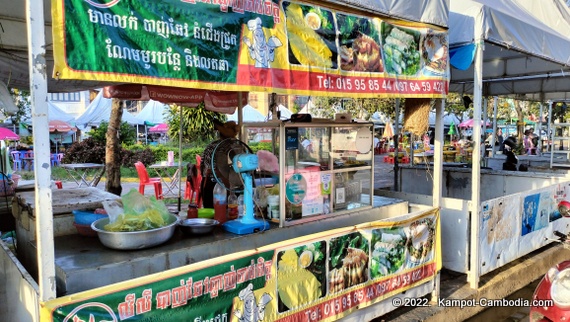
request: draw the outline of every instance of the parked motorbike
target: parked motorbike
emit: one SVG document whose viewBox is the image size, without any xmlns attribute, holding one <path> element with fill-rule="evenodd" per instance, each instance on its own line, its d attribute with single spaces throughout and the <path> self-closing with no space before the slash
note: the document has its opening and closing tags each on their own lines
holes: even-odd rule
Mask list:
<svg viewBox="0 0 570 322">
<path fill-rule="evenodd" d="M 535 301 L 531 304 L 530 313 L 530 321 L 535 322 L 545 322 L 570 321 L 570 259 L 557 264 L 553 267 L 551 267 L 539 283 L 533 294 L 533 300 L 553 300 L 551 306 L 536 306 Z M 557 238 L 552 240 L 562 243 L 565 249 L 570 249 L 570 234 L 565 234 L 558 231 L 553 232 Z M 559 210 L 562 216 L 569 216 L 570 203 L 563 201 L 559 206 Z"/>
</svg>

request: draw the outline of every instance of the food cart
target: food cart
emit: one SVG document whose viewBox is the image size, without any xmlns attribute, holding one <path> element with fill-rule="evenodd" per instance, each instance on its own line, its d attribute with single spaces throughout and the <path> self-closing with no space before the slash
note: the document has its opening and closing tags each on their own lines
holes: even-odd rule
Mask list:
<svg viewBox="0 0 570 322">
<path fill-rule="evenodd" d="M 437 273 L 440 268 L 439 215 L 437 208 L 414 209 L 404 200 L 377 197 L 372 194 L 373 162 L 371 123 L 308 122 L 264 124 L 279 131 L 279 222 L 266 231 L 240 236 L 221 231 L 196 239 L 176 233 L 168 242 L 153 248 L 129 252 L 108 249 L 95 240 L 72 234 L 49 236 L 53 226 L 51 194 L 40 185 L 33 198 L 35 207 L 24 216 L 36 218 L 37 234 L 20 247 L 37 248 L 38 276 L 30 276 L 25 266 L 3 244 L 2 258 L 5 271 L 6 288 L 23 294 L 5 301 L 15 309 L 7 314 L 13 319 L 64 321 L 70 319 L 96 320 L 155 319 L 234 320 L 245 321 L 371 319 L 395 308 L 388 299 L 405 291 L 407 296 L 423 296 L 437 289 Z M 123 1 L 93 6 L 91 2 L 76 2 L 54 1 L 55 75 L 62 79 L 104 80 L 110 82 L 162 85 L 167 78 L 170 86 L 227 91 L 256 90 L 282 93 L 356 97 L 445 97 L 448 72 L 445 22 L 447 18 L 445 2 L 423 2 L 417 7 L 429 7 L 440 16 L 419 15 L 416 22 L 398 20 L 409 15 L 400 9 L 372 1 L 347 2 L 348 8 L 326 3 L 317 5 L 285 1 L 214 3 L 181 2 L 164 5 Z M 319 149 L 308 155 L 313 161 L 299 159 L 299 131 L 318 131 Z M 94 36 L 88 51 L 79 46 L 86 38 L 76 30 L 90 30 Z M 51 202 L 47 208 L 41 207 L 45 199 Z M 131 38 L 144 43 L 122 41 Z M 394 11 L 401 15 L 383 16 Z M 186 38 L 194 38 L 191 46 Z"/>
</svg>

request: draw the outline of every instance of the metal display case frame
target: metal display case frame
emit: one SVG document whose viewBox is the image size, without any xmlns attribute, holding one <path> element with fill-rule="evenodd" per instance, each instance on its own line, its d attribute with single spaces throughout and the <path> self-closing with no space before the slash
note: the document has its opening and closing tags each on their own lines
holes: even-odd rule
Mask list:
<svg viewBox="0 0 570 322">
<path fill-rule="evenodd" d="M 363 123 L 349 122 L 336 122 L 332 120 L 323 120 L 308 122 L 296 122 L 272 120 L 264 122 L 250 122 L 241 124 L 240 139 L 247 144 L 251 143 L 248 137 L 260 137 L 256 133 L 264 133 L 263 137 L 267 139 L 271 133 L 271 152 L 277 155 L 279 162 L 279 176 L 277 184 L 279 188 L 279 227 L 285 227 L 330 217 L 373 208 L 374 180 L 373 124 L 368 122 Z M 290 176 L 295 173 L 305 173 L 299 165 L 299 155 L 303 147 L 300 141 L 300 133 L 325 127 L 328 131 L 328 136 L 325 141 L 326 150 L 317 152 L 327 156 L 318 160 L 319 165 L 324 164 L 319 170 L 321 174 L 330 174 L 330 194 L 322 196 L 328 200 L 330 211 L 321 213 L 305 215 L 293 219 L 292 214 L 288 214 L 285 205 L 289 202 L 286 195 L 286 184 Z M 352 203 L 348 202 L 343 206 L 337 207 L 336 198 L 340 177 L 353 177 L 355 173 L 366 176 L 366 180 L 348 179 L 342 184 L 346 184 L 344 192 L 346 199 L 354 198 L 355 193 L 360 195 L 359 200 Z M 356 144 L 355 133 L 364 134 L 358 138 L 359 148 L 364 144 L 369 147 L 369 151 L 365 153 L 352 150 L 353 146 L 346 146 L 342 149 L 336 149 L 340 144 L 347 145 Z M 290 141 L 288 146 L 286 133 L 287 129 L 297 129 L 297 148 L 293 148 Z M 347 140 L 341 136 L 337 135 L 341 130 L 346 132 L 349 136 Z M 292 167 L 290 158 L 294 154 L 295 161 Z M 342 164 L 344 160 L 352 162 L 349 166 Z"/>
</svg>

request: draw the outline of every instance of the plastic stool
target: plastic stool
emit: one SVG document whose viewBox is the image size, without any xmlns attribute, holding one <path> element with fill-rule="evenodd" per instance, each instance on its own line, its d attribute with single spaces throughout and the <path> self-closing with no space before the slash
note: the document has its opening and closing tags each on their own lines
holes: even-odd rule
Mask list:
<svg viewBox="0 0 570 322">
<path fill-rule="evenodd" d="M 55 186 L 56 184 L 57 189 L 62 189 L 62 181 L 55 181 Z"/>
</svg>

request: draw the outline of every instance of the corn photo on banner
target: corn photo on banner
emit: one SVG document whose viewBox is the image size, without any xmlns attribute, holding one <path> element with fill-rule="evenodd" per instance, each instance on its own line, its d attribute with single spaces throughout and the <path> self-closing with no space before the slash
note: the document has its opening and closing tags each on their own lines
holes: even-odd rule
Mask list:
<svg viewBox="0 0 570 322">
<path fill-rule="evenodd" d="M 111 285 L 55 299 L 42 304 L 41 321 L 112 321 L 132 320 L 141 321 L 293 321 L 306 320 L 309 315 L 313 321 L 332 321 L 432 279 L 441 268 L 441 254 L 439 220 L 439 210 L 435 209 L 401 216 L 397 222 L 380 221 L 323 232 L 277 243 L 256 250 L 241 252 Z"/>
<path fill-rule="evenodd" d="M 228 91 L 262 91 L 286 94 L 349 97 L 411 97 L 442 98 L 448 93 L 449 67 L 448 32 L 421 24 L 369 16 L 328 8 L 321 2 L 317 5 L 287 1 L 267 0 L 182 0 L 54 0 L 52 4 L 54 51 L 54 78 L 131 83 Z"/>
</svg>

